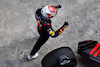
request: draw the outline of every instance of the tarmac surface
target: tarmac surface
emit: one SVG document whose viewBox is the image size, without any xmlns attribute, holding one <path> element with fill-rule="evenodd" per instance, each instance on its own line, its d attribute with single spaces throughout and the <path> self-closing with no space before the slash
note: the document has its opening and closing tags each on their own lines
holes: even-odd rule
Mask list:
<svg viewBox="0 0 100 67">
<path fill-rule="evenodd" d="M 86 40 L 96 40 L 100 43 L 100 4 L 100 0 L 0 0 L 0 67 L 42 67 L 41 65 L 41 61 L 44 56 L 51 51 L 57 48 L 64 46 L 72 48 L 72 49 L 74 52 L 77 59 L 77 63 L 78 63 L 76 67 L 100 67 L 100 64 L 93 63 L 83 59 L 82 57 L 77 54 L 77 52 L 78 42 Z M 37 31 L 37 23 L 35 19 L 35 11 L 42 6 L 49 5 L 59 5 L 59 3 L 62 7 L 63 8 L 59 9 L 58 13 L 55 17 L 51 19 L 53 28 L 55 31 L 61 27 L 64 23 L 65 21 L 69 22 L 69 26 L 62 34 L 55 38 L 51 38 L 51 36 L 49 39 L 42 47 L 39 51 L 39 56 L 38 58 L 31 61 L 27 61 L 26 57 L 28 56 L 30 52 L 37 40 L 39 36 L 38 32 Z"/>
</svg>

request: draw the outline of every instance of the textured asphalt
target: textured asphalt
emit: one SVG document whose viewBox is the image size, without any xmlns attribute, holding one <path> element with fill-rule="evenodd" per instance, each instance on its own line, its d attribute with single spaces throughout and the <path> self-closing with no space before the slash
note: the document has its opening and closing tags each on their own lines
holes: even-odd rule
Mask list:
<svg viewBox="0 0 100 67">
<path fill-rule="evenodd" d="M 97 64 L 84 59 L 80 56 L 77 53 L 78 42 L 86 40 L 97 40 L 100 44 L 100 0 L 0 0 L 0 67 L 42 67 L 41 65 L 41 61 L 44 56 L 51 51 L 55 49 L 63 46 L 67 46 L 71 48 L 72 48 L 73 52 L 74 52 L 77 59 L 77 63 L 78 63 L 76 67 L 100 67 L 100 64 Z M 52 38 L 50 37 L 49 39 L 43 46 L 39 51 L 39 56 L 38 58 L 31 61 L 27 61 L 26 57 L 28 56 L 30 52 L 37 40 L 39 36 L 38 32 L 37 31 L 37 24 L 35 18 L 35 12 L 39 7 L 47 5 L 59 5 L 59 3 L 62 7 L 63 8 L 59 9 L 58 13 L 55 17 L 51 19 L 53 28 L 55 31 L 61 27 L 64 23 L 65 21 L 69 22 L 69 27 L 60 35 L 56 38 Z"/>
</svg>

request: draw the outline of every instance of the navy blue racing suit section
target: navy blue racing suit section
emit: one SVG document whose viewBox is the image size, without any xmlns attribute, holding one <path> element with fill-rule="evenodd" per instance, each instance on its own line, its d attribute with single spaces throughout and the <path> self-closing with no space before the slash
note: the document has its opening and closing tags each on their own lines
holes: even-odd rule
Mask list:
<svg viewBox="0 0 100 67">
<path fill-rule="evenodd" d="M 41 31 L 38 26 L 38 31 L 40 35 L 40 36 L 33 48 L 30 54 L 31 55 L 35 55 L 40 48 L 49 38 L 49 36 L 44 32 L 46 31 Z"/>
<path fill-rule="evenodd" d="M 65 27 L 63 25 L 61 28 L 56 31 L 53 30 L 51 26 L 48 30 L 47 30 L 49 35 L 52 37 L 56 37 L 62 33 L 64 31 Z"/>
</svg>

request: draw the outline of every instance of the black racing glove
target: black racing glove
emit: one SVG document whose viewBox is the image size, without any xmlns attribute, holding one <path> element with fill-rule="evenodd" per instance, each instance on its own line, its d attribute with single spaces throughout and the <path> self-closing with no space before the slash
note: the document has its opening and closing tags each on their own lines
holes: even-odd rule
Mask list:
<svg viewBox="0 0 100 67">
<path fill-rule="evenodd" d="M 54 7 L 57 9 L 61 8 L 61 5 L 58 5 Z"/>
<path fill-rule="evenodd" d="M 62 26 L 67 27 L 69 26 L 68 22 L 64 22 L 64 25 Z"/>
</svg>

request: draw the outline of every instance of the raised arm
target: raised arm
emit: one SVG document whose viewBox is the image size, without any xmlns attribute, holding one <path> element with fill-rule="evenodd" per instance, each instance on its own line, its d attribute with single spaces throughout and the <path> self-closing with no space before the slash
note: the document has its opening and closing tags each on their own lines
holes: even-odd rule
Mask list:
<svg viewBox="0 0 100 67">
<path fill-rule="evenodd" d="M 52 37 L 56 37 L 61 34 L 64 30 L 65 28 L 69 26 L 68 23 L 69 22 L 65 22 L 63 26 L 59 29 L 56 31 L 55 31 L 51 28 L 50 28 L 47 30 L 50 36 Z"/>
</svg>

